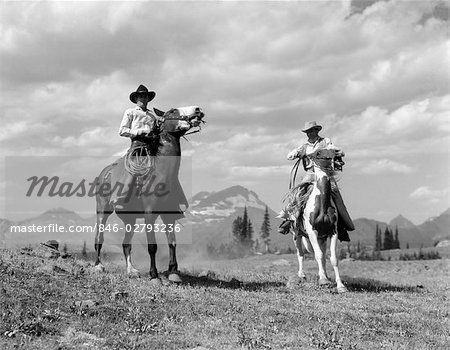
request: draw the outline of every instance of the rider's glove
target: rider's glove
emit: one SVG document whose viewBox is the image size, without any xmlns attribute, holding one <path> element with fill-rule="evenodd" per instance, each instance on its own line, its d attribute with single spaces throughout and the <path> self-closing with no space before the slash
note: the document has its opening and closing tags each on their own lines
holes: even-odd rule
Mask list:
<svg viewBox="0 0 450 350">
<path fill-rule="evenodd" d="M 293 159 L 297 158 L 297 150 L 294 150 L 290 152 L 287 157 L 288 160 L 295 160 Z"/>
</svg>

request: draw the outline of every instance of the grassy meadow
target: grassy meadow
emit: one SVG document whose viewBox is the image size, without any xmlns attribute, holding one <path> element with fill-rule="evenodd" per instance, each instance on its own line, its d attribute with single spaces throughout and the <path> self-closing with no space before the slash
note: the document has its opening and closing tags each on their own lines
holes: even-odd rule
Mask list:
<svg viewBox="0 0 450 350">
<path fill-rule="evenodd" d="M 183 282 L 174 285 L 164 277 L 162 285 L 154 285 L 148 278 L 148 261 L 139 261 L 137 265 L 143 273 L 142 277 L 131 279 L 126 276 L 123 262 L 106 262 L 107 273 L 94 273 L 91 261 L 70 257 L 65 259 L 52 257 L 47 248 L 37 247 L 31 249 L 0 251 L 1 300 L 0 343 L 1 349 L 288 349 L 445 349 L 450 342 L 449 301 L 450 259 L 419 261 L 344 261 L 340 264 L 341 274 L 350 292 L 338 295 L 334 288 L 317 286 L 317 267 L 314 260 L 306 260 L 307 281 L 299 284 L 296 279 L 297 264 L 295 255 L 264 255 L 229 261 L 201 261 L 193 258 L 180 260 Z M 168 265 L 165 260 L 159 267 L 160 271 Z M 328 263 L 330 277 L 332 270 Z"/>
</svg>

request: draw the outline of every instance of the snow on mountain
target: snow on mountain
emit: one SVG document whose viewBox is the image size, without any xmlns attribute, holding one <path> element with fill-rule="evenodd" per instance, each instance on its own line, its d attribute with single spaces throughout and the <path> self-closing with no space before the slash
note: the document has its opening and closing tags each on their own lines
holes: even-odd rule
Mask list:
<svg viewBox="0 0 450 350">
<path fill-rule="evenodd" d="M 241 186 L 233 186 L 218 192 L 200 192 L 192 198 L 189 210 L 190 215 L 195 219 L 209 220 L 209 222 L 216 221 L 221 221 L 230 216 L 236 213 L 237 210 L 244 207 L 265 210 L 266 204 L 260 200 L 256 193 Z"/>
</svg>

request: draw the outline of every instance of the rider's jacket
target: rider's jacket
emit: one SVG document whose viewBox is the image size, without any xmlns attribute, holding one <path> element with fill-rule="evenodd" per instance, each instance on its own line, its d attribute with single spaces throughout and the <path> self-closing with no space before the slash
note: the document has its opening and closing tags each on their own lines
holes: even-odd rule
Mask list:
<svg viewBox="0 0 450 350">
<path fill-rule="evenodd" d="M 120 136 L 129 137 L 133 138 L 143 133 L 150 133 L 154 129 L 156 118 L 148 109 L 144 110 L 138 106 L 133 107 L 135 108 L 130 108 L 125 111 L 122 121 L 120 125 L 119 132 Z"/>
</svg>

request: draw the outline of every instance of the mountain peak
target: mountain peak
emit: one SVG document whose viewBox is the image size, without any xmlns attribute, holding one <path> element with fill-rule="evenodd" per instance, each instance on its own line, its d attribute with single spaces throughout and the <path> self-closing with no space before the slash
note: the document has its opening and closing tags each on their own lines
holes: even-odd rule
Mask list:
<svg viewBox="0 0 450 350">
<path fill-rule="evenodd" d="M 216 220 L 225 218 L 235 213 L 237 209 L 245 207 L 265 210 L 266 204 L 260 200 L 256 193 L 240 185 L 236 185 L 224 189 L 220 191 L 211 193 L 207 192 L 201 192 L 192 197 L 192 201 L 189 212 L 195 216 L 201 216 Z"/>
<path fill-rule="evenodd" d="M 390 221 L 389 226 L 394 227 L 398 226 L 397 227 L 399 228 L 404 229 L 414 228 L 415 226 L 412 222 L 400 214 Z"/>
</svg>

